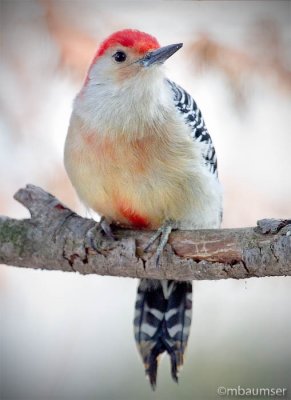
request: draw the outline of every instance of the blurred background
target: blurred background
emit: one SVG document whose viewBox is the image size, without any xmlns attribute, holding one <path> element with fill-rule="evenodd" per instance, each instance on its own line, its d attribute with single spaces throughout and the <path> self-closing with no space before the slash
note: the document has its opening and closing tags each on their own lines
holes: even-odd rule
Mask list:
<svg viewBox="0 0 291 400">
<path fill-rule="evenodd" d="M 76 196 L 63 168 L 63 147 L 74 97 L 82 85 L 89 64 L 101 40 L 116 30 L 127 28 L 136 28 L 155 35 L 162 45 L 184 41 L 184 47 L 167 62 L 168 76 L 192 94 L 201 109 L 217 150 L 220 177 L 224 190 L 224 227 L 241 227 L 255 225 L 258 219 L 266 217 L 291 218 L 291 1 L 209 1 L 101 2 L 84 0 L 56 1 L 50 0 L 20 1 L 1 1 L 0 26 L 1 43 L 0 84 L 0 214 L 19 218 L 28 217 L 28 212 L 13 199 L 13 194 L 28 182 L 41 186 L 82 215 L 86 213 Z M 282 278 L 194 282 L 194 310 L 191 334 L 179 385 L 171 382 L 168 357 L 161 359 L 156 393 L 152 393 L 135 347 L 132 324 L 137 281 L 132 279 L 89 276 L 58 272 L 39 271 L 0 266 L 0 400 L 91 399 L 103 400 L 168 399 L 218 399 L 217 387 L 289 387 L 291 397 L 291 323 L 290 319 L 291 278 Z"/>
</svg>

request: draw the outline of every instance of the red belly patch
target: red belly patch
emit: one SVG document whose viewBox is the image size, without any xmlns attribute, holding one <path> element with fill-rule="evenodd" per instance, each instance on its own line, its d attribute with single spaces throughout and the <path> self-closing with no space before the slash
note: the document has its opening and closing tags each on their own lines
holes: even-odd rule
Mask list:
<svg viewBox="0 0 291 400">
<path fill-rule="evenodd" d="M 132 226 L 139 228 L 146 228 L 149 226 L 149 222 L 147 218 L 141 215 L 137 212 L 133 210 L 130 206 L 125 203 L 121 203 L 118 208 L 120 213 L 124 217 L 129 221 Z"/>
</svg>

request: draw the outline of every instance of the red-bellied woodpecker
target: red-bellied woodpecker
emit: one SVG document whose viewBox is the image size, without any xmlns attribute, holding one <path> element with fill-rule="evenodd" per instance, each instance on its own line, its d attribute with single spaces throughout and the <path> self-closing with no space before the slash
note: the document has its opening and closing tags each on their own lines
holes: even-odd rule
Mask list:
<svg viewBox="0 0 291 400">
<path fill-rule="evenodd" d="M 114 33 L 102 43 L 91 65 L 84 85 L 75 100 L 65 147 L 65 165 L 69 176 L 80 198 L 86 205 L 102 216 L 102 228 L 110 234 L 110 222 L 118 223 L 124 226 L 157 229 L 157 233 L 151 239 L 148 247 L 160 237 L 157 253 L 157 265 L 172 228 L 173 229 L 218 228 L 221 221 L 221 191 L 217 176 L 217 165 L 215 151 L 200 111 L 195 102 L 182 88 L 165 77 L 163 62 L 181 48 L 182 43 L 161 47 L 155 38 L 143 32 L 128 29 Z M 157 357 L 165 351 L 170 355 L 172 376 L 176 381 L 178 369 L 182 364 L 191 324 L 192 292 L 192 283 L 186 282 L 141 280 L 138 290 L 134 323 L 136 340 L 152 387 L 156 387 Z"/>
</svg>

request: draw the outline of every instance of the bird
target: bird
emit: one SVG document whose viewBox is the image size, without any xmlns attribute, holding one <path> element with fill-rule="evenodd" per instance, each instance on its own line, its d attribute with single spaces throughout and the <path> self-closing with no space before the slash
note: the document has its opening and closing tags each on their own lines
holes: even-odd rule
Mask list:
<svg viewBox="0 0 291 400">
<path fill-rule="evenodd" d="M 172 229 L 185 230 L 220 227 L 222 216 L 222 190 L 218 178 L 216 152 L 201 112 L 193 98 L 180 86 L 168 78 L 165 69 L 165 61 L 183 47 L 182 43 L 161 46 L 153 35 L 135 29 L 124 29 L 113 33 L 100 44 L 90 66 L 82 88 L 75 98 L 64 149 L 64 162 L 67 173 L 79 197 L 86 206 L 99 214 L 101 218 L 100 225 L 105 234 L 112 237 L 111 224 L 137 229 L 155 230 L 144 251 L 148 251 L 155 241 L 159 241 L 155 256 L 157 269 L 163 262 L 163 252 Z M 156 388 L 158 361 L 162 353 L 169 353 L 172 377 L 177 383 L 190 331 L 192 307 L 192 282 L 185 281 L 141 279 L 138 286 L 134 320 L 134 331 L 136 343 L 152 388 Z"/>
</svg>

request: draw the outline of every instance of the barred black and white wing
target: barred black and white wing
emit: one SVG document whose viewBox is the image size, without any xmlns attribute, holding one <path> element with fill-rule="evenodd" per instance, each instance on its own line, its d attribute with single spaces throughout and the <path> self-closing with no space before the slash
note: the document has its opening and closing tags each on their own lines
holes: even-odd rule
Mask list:
<svg viewBox="0 0 291 400">
<path fill-rule="evenodd" d="M 217 176 L 217 159 L 214 147 L 210 136 L 207 129 L 201 112 L 193 98 L 181 87 L 174 82 L 169 80 L 167 80 L 172 90 L 174 95 L 173 99 L 176 107 L 178 111 L 183 117 L 185 119 L 185 123 L 191 128 L 191 137 L 195 140 L 200 143 L 201 147 L 202 156 L 209 171 Z"/>
</svg>

